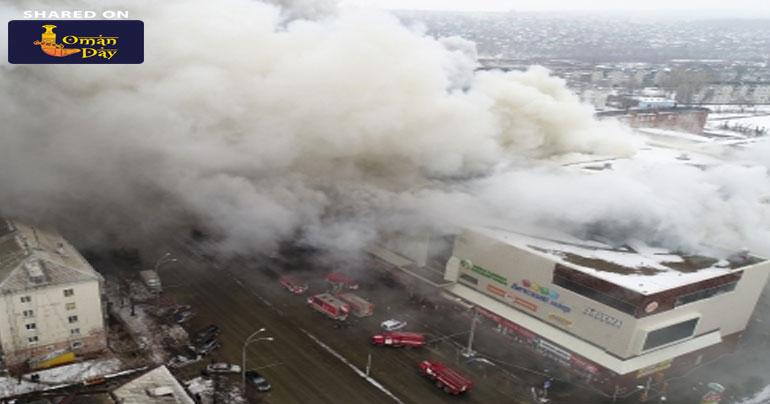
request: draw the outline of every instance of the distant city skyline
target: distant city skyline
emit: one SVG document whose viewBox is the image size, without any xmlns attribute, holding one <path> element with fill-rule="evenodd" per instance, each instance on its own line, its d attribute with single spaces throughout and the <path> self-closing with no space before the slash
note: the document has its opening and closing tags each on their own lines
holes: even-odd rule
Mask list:
<svg viewBox="0 0 770 404">
<path fill-rule="evenodd" d="M 433 0 L 342 0 L 342 4 L 346 5 L 392 9 L 408 9 L 462 11 L 494 11 L 543 12 L 547 11 L 578 12 L 583 11 L 590 12 L 605 11 L 612 12 L 635 11 L 672 13 L 688 10 L 729 17 L 733 16 L 750 17 L 770 17 L 770 0 L 735 0 L 727 3 L 723 0 L 649 0 L 645 2 L 634 2 L 610 0 Z"/>
</svg>

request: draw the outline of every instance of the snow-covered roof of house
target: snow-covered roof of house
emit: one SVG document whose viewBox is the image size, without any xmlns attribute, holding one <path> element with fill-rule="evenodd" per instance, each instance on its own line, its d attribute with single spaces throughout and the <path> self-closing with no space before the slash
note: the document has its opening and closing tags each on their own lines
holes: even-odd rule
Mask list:
<svg viewBox="0 0 770 404">
<path fill-rule="evenodd" d="M 660 248 L 654 248 L 641 243 L 633 243 L 619 247 L 613 246 L 597 241 L 580 240 L 565 234 L 551 237 L 539 237 L 500 229 L 484 228 L 473 228 L 473 230 L 494 239 L 530 252 L 597 278 L 644 295 L 648 295 L 733 273 L 766 260 L 744 253 L 739 253 L 723 260 L 699 255 L 688 255 Z"/>
<path fill-rule="evenodd" d="M 101 280 L 101 277 L 76 249 L 59 234 L 53 231 L 40 229 L 17 222 L 0 218 L 0 293 L 4 294 L 28 289 L 53 285 L 74 283 L 91 280 Z"/>
<path fill-rule="evenodd" d="M 181 385 L 165 366 L 160 366 L 148 372 L 114 390 L 112 393 L 118 402 L 122 404 L 196 404 L 194 402 Z"/>
</svg>

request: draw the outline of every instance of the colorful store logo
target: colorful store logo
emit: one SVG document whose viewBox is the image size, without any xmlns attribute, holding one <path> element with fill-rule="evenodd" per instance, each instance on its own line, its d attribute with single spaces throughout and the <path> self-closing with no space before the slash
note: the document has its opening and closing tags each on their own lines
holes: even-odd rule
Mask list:
<svg viewBox="0 0 770 404">
<path fill-rule="evenodd" d="M 571 307 L 558 301 L 560 297 L 559 293 L 556 291 L 540 285 L 529 280 L 526 279 L 521 281 L 521 285 L 514 283 L 511 285 L 511 289 L 534 298 L 552 306 L 560 310 L 565 313 L 569 313 L 572 309 Z"/>
</svg>

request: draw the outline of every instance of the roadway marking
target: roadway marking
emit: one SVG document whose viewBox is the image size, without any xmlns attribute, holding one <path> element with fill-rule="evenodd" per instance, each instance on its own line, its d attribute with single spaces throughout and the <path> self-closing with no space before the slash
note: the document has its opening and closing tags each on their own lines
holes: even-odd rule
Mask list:
<svg viewBox="0 0 770 404">
<path fill-rule="evenodd" d="M 343 356 L 310 333 L 302 328 L 300 330 L 317 344 L 323 348 L 354 371 L 368 382 L 399 404 L 406 404 L 401 400 L 375 379 L 365 374 L 365 372 L 351 363 Z"/>
</svg>

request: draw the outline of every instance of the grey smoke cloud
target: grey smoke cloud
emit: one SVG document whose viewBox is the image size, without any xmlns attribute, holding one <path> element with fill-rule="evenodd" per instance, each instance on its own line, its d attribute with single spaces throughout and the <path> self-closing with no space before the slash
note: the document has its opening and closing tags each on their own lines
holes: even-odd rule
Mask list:
<svg viewBox="0 0 770 404">
<path fill-rule="evenodd" d="M 385 231 L 458 223 L 471 223 L 550 226 L 579 233 L 599 227 L 622 238 L 692 247 L 704 242 L 747 245 L 767 251 L 767 215 L 758 195 L 768 193 L 766 171 L 737 165 L 719 172 L 678 166 L 642 167 L 630 162 L 622 169 L 588 176 L 560 167 L 550 160 L 565 155 L 629 156 L 637 146 L 632 134 L 614 123 L 595 121 L 590 107 L 582 105 L 560 80 L 539 67 L 525 72 L 475 72 L 475 48 L 462 38 L 433 39 L 401 25 L 394 17 L 376 12 L 336 8 L 333 2 L 291 2 L 286 9 L 248 0 L 194 1 L 70 2 L 71 8 L 125 8 L 146 22 L 146 63 L 136 66 L 0 66 L 0 123 L 0 204 L 3 214 L 126 235 L 194 217 L 223 234 L 222 249 L 272 251 L 278 241 L 302 234 L 307 242 L 324 247 L 356 250 Z M 23 8 L 61 8 L 60 2 L 19 2 L 0 11 L 6 17 Z"/>
</svg>

